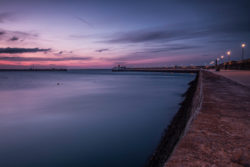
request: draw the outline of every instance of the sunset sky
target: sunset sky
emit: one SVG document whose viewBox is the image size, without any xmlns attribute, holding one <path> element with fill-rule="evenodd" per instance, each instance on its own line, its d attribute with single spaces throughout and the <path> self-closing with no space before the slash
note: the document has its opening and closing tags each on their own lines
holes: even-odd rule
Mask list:
<svg viewBox="0 0 250 167">
<path fill-rule="evenodd" d="M 126 65 L 132 67 L 138 66 L 139 67 L 181 65 L 202 65 L 207 64 L 216 58 L 224 54 L 228 50 L 232 50 L 232 58 L 236 60 L 240 58 L 241 51 L 240 44 L 244 41 L 248 46 L 250 43 L 250 4 L 249 0 L 210 0 L 208 1 L 200 0 L 116 0 L 0 0 L 0 68 L 20 68 L 33 66 L 38 67 L 94 68 L 110 68 L 118 64 Z M 250 50 L 246 46 L 246 52 L 249 59 L 250 57 Z"/>
</svg>

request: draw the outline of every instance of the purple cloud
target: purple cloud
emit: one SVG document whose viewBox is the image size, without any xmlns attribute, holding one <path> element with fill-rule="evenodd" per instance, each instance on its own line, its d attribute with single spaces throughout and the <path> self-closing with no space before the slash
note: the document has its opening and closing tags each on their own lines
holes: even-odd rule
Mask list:
<svg viewBox="0 0 250 167">
<path fill-rule="evenodd" d="M 13 54 L 20 53 L 28 53 L 43 52 L 47 52 L 51 50 L 52 49 L 47 49 L 31 48 L 11 48 L 7 47 L 9 48 L 0 48 L 0 54 L 3 53 Z"/>
<path fill-rule="evenodd" d="M 100 53 L 105 51 L 109 51 L 109 49 L 107 48 L 102 49 L 96 50 L 96 52 L 100 52 Z"/>
<path fill-rule="evenodd" d="M 69 57 L 53 58 L 49 58 L 33 57 L 9 57 L 5 56 L 7 57 L 0 57 L 0 60 L 11 61 L 15 61 L 13 62 L 20 61 L 60 61 L 75 60 L 90 60 L 93 58 L 89 57 Z"/>
</svg>

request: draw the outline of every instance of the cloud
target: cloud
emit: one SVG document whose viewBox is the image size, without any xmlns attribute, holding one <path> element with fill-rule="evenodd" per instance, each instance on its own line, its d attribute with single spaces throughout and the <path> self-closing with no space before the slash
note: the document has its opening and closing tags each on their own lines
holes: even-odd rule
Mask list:
<svg viewBox="0 0 250 167">
<path fill-rule="evenodd" d="M 33 33 L 29 33 L 21 31 L 9 31 L 9 34 L 12 34 L 17 35 L 23 37 L 38 37 L 38 34 Z"/>
<path fill-rule="evenodd" d="M 145 42 L 159 40 L 165 39 L 173 37 L 175 33 L 173 32 L 168 32 L 160 30 L 158 31 L 154 31 L 138 30 L 140 31 L 135 31 L 118 34 L 114 35 L 117 36 L 113 38 L 106 41 L 106 42 L 111 43 L 134 43 Z"/>
<path fill-rule="evenodd" d="M 105 51 L 109 51 L 109 49 L 107 48 L 102 49 L 96 50 L 96 52 L 100 52 L 100 53 Z"/>
<path fill-rule="evenodd" d="M 90 21 L 89 23 L 86 19 L 84 19 L 81 17 L 76 17 L 76 19 L 80 21 L 86 25 L 91 26 L 89 27 L 93 27 L 91 23 L 90 25 Z"/>
<path fill-rule="evenodd" d="M 37 39 L 39 35 L 35 33 L 31 33 L 20 31 L 13 31 L 2 29 L 0 27 L 0 41 L 19 41 L 30 40 Z"/>
<path fill-rule="evenodd" d="M 0 13 L 0 23 L 2 23 L 6 21 L 7 20 L 11 19 L 13 15 L 13 13 L 7 12 L 4 12 Z"/>
<path fill-rule="evenodd" d="M 5 32 L 4 31 L 0 31 L 0 36 L 5 34 Z"/>
<path fill-rule="evenodd" d="M 102 37 L 106 37 L 107 34 L 105 33 L 96 33 L 92 34 L 84 34 L 86 35 L 82 34 L 74 34 L 67 36 L 71 39 L 100 39 Z"/>
<path fill-rule="evenodd" d="M 0 54 L 3 53 L 13 54 L 20 53 L 28 53 L 43 52 L 47 52 L 51 50 L 52 49 L 47 49 L 31 48 L 11 48 L 7 47 L 9 48 L 0 48 Z"/>
<path fill-rule="evenodd" d="M 14 37 L 11 38 L 10 41 L 15 41 L 19 40 L 19 38 L 14 36 Z"/>
<path fill-rule="evenodd" d="M 246 34 L 250 33 L 250 19 L 249 21 L 242 19 L 238 19 L 234 18 L 236 19 L 221 21 L 220 23 L 216 22 L 215 23 L 211 22 L 200 22 L 199 24 L 195 24 L 189 23 L 189 25 L 185 23 L 179 25 L 175 25 L 175 28 L 162 28 L 144 29 L 126 32 L 116 33 L 112 35 L 105 40 L 100 42 L 109 43 L 132 43 L 161 42 L 166 42 L 180 40 L 196 39 L 203 38 L 208 38 L 212 36 L 217 36 L 216 37 L 225 35 L 236 36 L 240 34 Z"/>
<path fill-rule="evenodd" d="M 147 49 L 145 51 L 139 52 L 135 52 L 138 53 L 155 53 L 162 52 L 175 51 L 179 51 L 193 49 L 201 48 L 201 46 L 193 45 L 179 45 L 173 46 L 175 45 L 170 45 L 168 46 L 167 46 L 159 48 Z"/>
<path fill-rule="evenodd" d="M 53 58 L 49 58 L 33 57 L 9 57 L 5 56 L 7 57 L 0 57 L 0 60 L 9 61 L 15 61 L 13 62 L 20 61 L 63 61 L 78 60 L 90 60 L 93 58 L 89 57 L 69 57 Z"/>
<path fill-rule="evenodd" d="M 160 58 L 167 58 L 175 57 L 175 55 L 180 55 L 178 51 L 182 51 L 181 53 L 183 53 L 183 51 L 187 51 L 189 50 L 202 48 L 204 46 L 200 45 L 194 45 L 178 44 L 172 45 L 174 44 L 170 44 L 168 45 L 162 45 L 159 47 L 157 47 L 147 48 L 141 51 L 139 51 L 127 54 L 122 56 L 109 58 L 110 57 L 105 58 L 107 57 L 102 58 L 103 60 L 112 61 L 133 61 L 150 60 Z"/>
</svg>

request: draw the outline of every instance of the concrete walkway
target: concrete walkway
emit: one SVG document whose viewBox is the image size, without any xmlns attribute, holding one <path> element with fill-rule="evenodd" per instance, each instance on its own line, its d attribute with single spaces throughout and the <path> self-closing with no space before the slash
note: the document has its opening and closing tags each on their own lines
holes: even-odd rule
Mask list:
<svg viewBox="0 0 250 167">
<path fill-rule="evenodd" d="M 221 75 L 237 82 L 238 82 L 242 84 L 250 87 L 250 71 L 238 70 L 222 70 L 219 72 L 215 72 L 215 70 L 210 70 L 213 72 L 219 75 Z"/>
<path fill-rule="evenodd" d="M 178 144 L 168 162 L 165 166 L 170 167 L 223 167 L 227 166 L 232 167 L 250 167 L 250 88 L 238 84 L 218 75 L 216 75 L 211 72 L 204 71 L 202 75 L 203 93 L 203 101 L 202 108 L 192 123 L 187 133 Z M 226 71 L 224 75 L 227 75 Z"/>
</svg>

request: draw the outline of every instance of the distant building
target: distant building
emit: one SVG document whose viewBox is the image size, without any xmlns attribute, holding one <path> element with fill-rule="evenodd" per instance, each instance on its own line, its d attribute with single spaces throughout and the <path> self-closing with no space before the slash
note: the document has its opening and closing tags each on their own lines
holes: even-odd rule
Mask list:
<svg viewBox="0 0 250 167">
<path fill-rule="evenodd" d="M 126 67 L 124 66 L 117 65 L 119 66 L 112 68 L 112 71 L 125 71 L 126 69 Z"/>
</svg>

